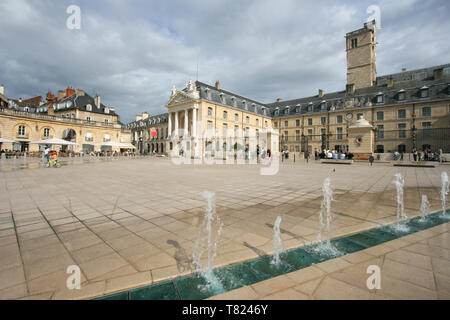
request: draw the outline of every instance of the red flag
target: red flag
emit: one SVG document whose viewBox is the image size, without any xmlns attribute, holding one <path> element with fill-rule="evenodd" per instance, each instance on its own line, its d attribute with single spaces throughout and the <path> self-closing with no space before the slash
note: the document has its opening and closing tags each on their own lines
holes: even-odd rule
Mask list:
<svg viewBox="0 0 450 320">
<path fill-rule="evenodd" d="M 153 127 L 151 128 L 150 129 L 150 133 L 152 137 L 156 137 L 157 136 L 157 132 L 155 128 Z"/>
</svg>

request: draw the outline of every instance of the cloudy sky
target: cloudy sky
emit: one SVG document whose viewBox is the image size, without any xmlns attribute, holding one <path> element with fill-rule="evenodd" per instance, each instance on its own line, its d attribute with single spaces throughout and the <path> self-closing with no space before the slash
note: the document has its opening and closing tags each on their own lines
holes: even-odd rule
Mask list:
<svg viewBox="0 0 450 320">
<path fill-rule="evenodd" d="M 83 0 L 0 0 L 0 83 L 5 84 L 5 93 L 10 98 L 25 98 L 46 93 L 48 89 L 55 93 L 69 85 L 83 89 L 91 95 L 100 93 L 103 103 L 117 108 L 123 122 L 132 121 L 136 114 L 146 111 L 155 114 L 164 112 L 172 85 L 182 88 L 190 78 L 195 81 L 198 67 L 198 80 L 212 85 L 219 79 L 222 88 L 262 102 L 272 102 L 277 98 L 290 99 L 315 95 L 319 88 L 329 92 L 345 89 L 346 73 L 345 34 L 360 27 L 373 14 L 366 11 L 372 4 L 379 7 L 381 29 L 377 29 L 377 75 L 399 72 L 402 68 L 413 69 L 435 65 L 450 63 L 450 2 L 446 0 L 345 1 L 255 0 L 188 0 L 184 1 L 110 0 L 87 1 Z M 70 14 L 65 12 L 70 4 L 81 8 L 81 28 L 71 30 L 65 26 Z"/>
</svg>

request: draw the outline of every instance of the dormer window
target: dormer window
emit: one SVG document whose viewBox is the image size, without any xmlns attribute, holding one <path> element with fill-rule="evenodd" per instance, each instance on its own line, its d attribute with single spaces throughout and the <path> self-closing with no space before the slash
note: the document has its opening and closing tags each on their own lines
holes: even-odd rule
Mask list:
<svg viewBox="0 0 450 320">
<path fill-rule="evenodd" d="M 401 101 L 405 100 L 405 92 L 403 89 L 399 91 L 398 94 L 398 100 Z"/>
<path fill-rule="evenodd" d="M 313 104 L 311 101 L 308 105 L 308 112 L 312 112 L 313 110 Z"/>
<path fill-rule="evenodd" d="M 224 103 L 225 103 L 225 97 L 223 93 L 221 93 L 219 94 L 221 102 Z"/>
<path fill-rule="evenodd" d="M 236 106 L 236 101 L 235 97 L 233 97 L 231 98 L 232 104 L 235 108 Z"/>
<path fill-rule="evenodd" d="M 92 105 L 88 104 L 87 106 L 86 104 L 86 110 L 88 111 L 92 111 Z"/>
<path fill-rule="evenodd" d="M 429 93 L 429 91 L 428 87 L 422 87 L 420 90 L 420 97 L 423 98 L 427 98 Z"/>
<path fill-rule="evenodd" d="M 243 106 L 245 110 L 248 110 L 248 106 L 246 102 L 247 101 L 242 101 Z"/>
<path fill-rule="evenodd" d="M 322 111 L 326 110 L 326 102 L 324 101 L 322 101 L 320 107 Z"/>
<path fill-rule="evenodd" d="M 376 97 L 376 103 L 383 103 L 384 99 L 384 97 L 382 93 L 381 92 L 377 94 Z"/>
<path fill-rule="evenodd" d="M 301 109 L 301 107 L 302 106 L 298 105 L 296 107 L 296 113 L 300 113 Z"/>
<path fill-rule="evenodd" d="M 279 109 L 277 108 L 274 113 L 275 116 L 278 116 L 279 114 Z"/>
<path fill-rule="evenodd" d="M 289 113 L 289 107 L 287 107 L 284 111 L 285 115 L 288 115 Z"/>
</svg>

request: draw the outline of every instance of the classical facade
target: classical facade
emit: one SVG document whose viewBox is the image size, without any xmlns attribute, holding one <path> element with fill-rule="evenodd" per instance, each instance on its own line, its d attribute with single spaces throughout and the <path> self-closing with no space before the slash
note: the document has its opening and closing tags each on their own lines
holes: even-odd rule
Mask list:
<svg viewBox="0 0 450 320">
<path fill-rule="evenodd" d="M 263 104 L 221 89 L 218 81 L 214 87 L 198 81 L 194 82 L 190 81 L 182 91 L 173 87 L 170 99 L 166 105 L 168 113 L 151 117 L 145 113 L 134 122 L 126 126 L 132 130 L 133 142 L 141 153 L 155 152 L 175 155 L 190 151 L 193 157 L 202 157 L 206 155 L 226 157 L 226 154 L 234 154 L 235 152 L 248 150 L 253 153 L 259 144 L 259 138 L 266 137 L 264 147 L 270 150 L 272 142 L 279 142 L 272 139 L 272 119 L 270 115 L 270 109 Z M 156 151 L 152 146 L 156 143 L 162 143 L 164 148 L 159 147 Z M 154 138 L 150 135 L 156 129 L 157 134 Z"/>
<path fill-rule="evenodd" d="M 31 152 L 41 150 L 46 146 L 32 143 L 32 142 L 54 138 L 58 138 L 77 143 L 78 146 L 68 147 L 72 151 L 76 152 L 105 151 L 118 151 L 131 142 L 131 131 L 127 129 L 121 124 L 120 120 L 113 107 L 107 107 L 101 103 L 100 96 L 93 98 L 80 89 L 75 90 L 69 87 L 65 90 L 58 91 L 58 97 L 48 92 L 45 101 L 39 96 L 24 100 L 20 99 L 9 99 L 7 105 L 3 105 L 0 109 L 0 137 L 16 141 L 16 143 L 3 143 L 0 148 L 10 150 Z M 122 142 L 122 147 L 115 145 Z M 62 150 L 68 148 L 64 146 Z"/>
<path fill-rule="evenodd" d="M 236 148 L 236 137 L 245 137 L 241 147 L 254 151 L 260 144 L 248 144 L 252 137 L 257 137 L 261 131 L 269 131 L 273 128 L 278 134 L 278 152 L 283 150 L 295 153 L 313 152 L 328 148 L 340 151 L 356 152 L 358 145 L 370 146 L 370 153 L 411 152 L 414 148 L 450 152 L 450 64 L 441 65 L 408 71 L 404 69 L 398 73 L 381 76 L 376 75 L 376 30 L 375 21 L 364 24 L 363 28 L 346 34 L 347 61 L 347 82 L 345 90 L 329 93 L 319 89 L 317 95 L 286 101 L 279 99 L 272 103 L 262 103 L 222 89 L 217 81 L 214 87 L 198 81 L 194 82 L 190 81 L 183 90 L 172 89 L 171 97 L 166 105 L 168 113 L 155 116 L 164 120 L 160 125 L 166 135 L 159 136 L 166 149 L 159 148 L 159 152 L 169 152 L 175 147 L 185 150 L 193 149 L 192 144 L 199 147 L 197 154 L 205 155 L 205 152 L 216 152 Z M 362 137 L 349 135 L 349 128 L 354 127 L 356 122 L 361 119 L 365 120 L 373 131 L 373 141 L 360 141 Z M 142 133 L 150 128 L 139 119 L 127 126 L 132 130 Z M 180 145 L 180 139 L 184 136 L 189 136 L 188 144 Z M 212 137 L 204 138 L 207 131 L 214 132 Z M 135 142 L 142 134 L 134 134 Z M 203 139 L 200 143 L 197 138 Z"/>
</svg>

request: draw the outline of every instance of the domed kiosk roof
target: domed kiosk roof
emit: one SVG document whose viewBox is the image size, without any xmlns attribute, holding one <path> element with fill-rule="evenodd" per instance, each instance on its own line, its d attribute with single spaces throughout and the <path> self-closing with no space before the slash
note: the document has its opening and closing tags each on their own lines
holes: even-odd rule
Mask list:
<svg viewBox="0 0 450 320">
<path fill-rule="evenodd" d="M 352 125 L 348 128 L 373 128 L 373 127 L 367 120 L 362 117 L 358 120 Z"/>
</svg>

